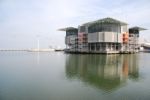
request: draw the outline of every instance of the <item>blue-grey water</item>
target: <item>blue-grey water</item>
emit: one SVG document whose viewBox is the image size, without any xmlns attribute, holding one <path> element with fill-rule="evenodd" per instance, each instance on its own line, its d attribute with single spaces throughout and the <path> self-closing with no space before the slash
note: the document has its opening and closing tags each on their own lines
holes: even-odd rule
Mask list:
<svg viewBox="0 0 150 100">
<path fill-rule="evenodd" d="M 72 54 L 66 54 L 62 52 L 36 53 L 38 52 L 0 52 L 0 100 L 150 100 L 150 53 L 145 53 L 125 55 L 118 55 L 120 54 L 112 55 L 106 55 L 76 54 L 78 55 Z"/>
</svg>

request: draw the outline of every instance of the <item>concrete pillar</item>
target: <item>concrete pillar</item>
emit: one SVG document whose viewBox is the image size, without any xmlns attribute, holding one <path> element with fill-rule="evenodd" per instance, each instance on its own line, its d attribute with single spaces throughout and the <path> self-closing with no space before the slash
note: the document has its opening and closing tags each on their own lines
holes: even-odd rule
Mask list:
<svg viewBox="0 0 150 100">
<path fill-rule="evenodd" d="M 110 49 L 112 52 L 112 43 L 110 43 Z"/>
<path fill-rule="evenodd" d="M 94 47 L 95 45 L 94 51 L 96 51 L 96 42 L 95 44 Z"/>
<path fill-rule="evenodd" d="M 89 51 L 91 51 L 91 44 L 89 42 Z"/>
<path fill-rule="evenodd" d="M 99 46 L 99 51 L 101 51 L 101 43 L 99 44 L 100 48 Z"/>
</svg>

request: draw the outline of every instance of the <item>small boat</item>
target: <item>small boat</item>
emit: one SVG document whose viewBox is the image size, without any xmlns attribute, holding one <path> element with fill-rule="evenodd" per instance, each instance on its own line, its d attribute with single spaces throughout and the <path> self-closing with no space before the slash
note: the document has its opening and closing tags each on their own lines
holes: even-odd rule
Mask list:
<svg viewBox="0 0 150 100">
<path fill-rule="evenodd" d="M 63 51 L 65 50 L 63 49 L 55 49 L 56 52 Z"/>
</svg>

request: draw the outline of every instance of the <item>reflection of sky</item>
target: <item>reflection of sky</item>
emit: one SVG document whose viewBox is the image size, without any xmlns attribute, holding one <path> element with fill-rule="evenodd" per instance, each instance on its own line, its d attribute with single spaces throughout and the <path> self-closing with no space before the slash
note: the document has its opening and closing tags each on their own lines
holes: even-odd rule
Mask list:
<svg viewBox="0 0 150 100">
<path fill-rule="evenodd" d="M 58 32 L 57 29 L 60 28 L 67 26 L 73 26 L 77 27 L 77 25 L 90 21 L 105 17 L 111 17 L 116 18 L 129 23 L 131 27 L 132 26 L 135 25 L 139 25 L 146 28 L 150 27 L 150 23 L 149 21 L 150 15 L 150 11 L 149 9 L 150 5 L 150 1 L 148 0 L 119 0 L 115 2 L 113 2 L 110 0 L 55 0 L 4 0 L 0 0 L 0 33 L 1 35 L 0 40 L 3 42 L 0 42 L 0 48 L 24 48 L 35 47 L 36 45 L 36 36 L 38 35 L 42 36 L 40 38 L 41 47 L 47 47 L 50 45 L 59 45 L 64 46 L 64 33 L 62 32 Z M 145 31 L 144 33 L 143 31 L 142 37 L 149 39 L 150 38 L 149 31 Z"/>
</svg>

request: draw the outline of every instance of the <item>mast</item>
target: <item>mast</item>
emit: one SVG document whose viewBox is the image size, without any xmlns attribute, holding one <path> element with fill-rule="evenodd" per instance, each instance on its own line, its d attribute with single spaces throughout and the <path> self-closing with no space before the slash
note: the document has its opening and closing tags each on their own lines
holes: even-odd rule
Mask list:
<svg viewBox="0 0 150 100">
<path fill-rule="evenodd" d="M 37 47 L 39 51 L 39 37 L 37 41 Z"/>
<path fill-rule="evenodd" d="M 35 36 L 37 37 L 37 50 L 39 51 L 40 50 L 39 41 L 39 35 Z"/>
</svg>

